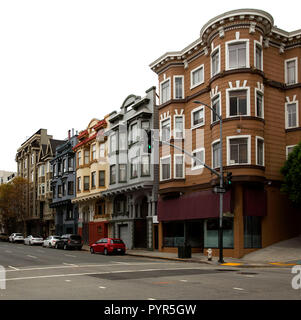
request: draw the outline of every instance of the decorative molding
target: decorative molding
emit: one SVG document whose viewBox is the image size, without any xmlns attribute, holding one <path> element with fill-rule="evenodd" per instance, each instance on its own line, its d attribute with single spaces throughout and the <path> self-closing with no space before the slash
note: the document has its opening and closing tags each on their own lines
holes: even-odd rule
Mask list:
<svg viewBox="0 0 301 320">
<path fill-rule="evenodd" d="M 211 99 L 218 94 L 218 86 L 215 86 L 215 88 L 212 88 L 210 92 L 210 97 Z"/>
</svg>

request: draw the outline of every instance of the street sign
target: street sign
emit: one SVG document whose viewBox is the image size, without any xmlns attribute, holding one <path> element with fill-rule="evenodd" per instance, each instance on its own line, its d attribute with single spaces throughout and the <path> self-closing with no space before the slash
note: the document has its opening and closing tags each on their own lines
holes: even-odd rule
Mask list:
<svg viewBox="0 0 301 320">
<path fill-rule="evenodd" d="M 226 189 L 224 188 L 222 188 L 218 186 L 217 186 L 213 188 L 213 192 L 216 193 L 226 193 Z"/>
</svg>

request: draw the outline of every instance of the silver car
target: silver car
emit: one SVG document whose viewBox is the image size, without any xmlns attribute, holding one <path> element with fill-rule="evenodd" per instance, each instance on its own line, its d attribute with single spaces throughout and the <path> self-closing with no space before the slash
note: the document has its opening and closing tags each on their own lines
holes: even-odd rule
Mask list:
<svg viewBox="0 0 301 320">
<path fill-rule="evenodd" d="M 24 240 L 24 238 L 22 234 L 20 233 L 12 233 L 9 237 L 9 242 L 15 243 L 13 242 L 23 242 Z"/>
<path fill-rule="evenodd" d="M 55 245 L 57 241 L 61 239 L 61 237 L 59 236 L 53 235 L 48 237 L 43 241 L 43 242 L 42 246 L 44 247 L 55 248 Z"/>
<path fill-rule="evenodd" d="M 36 244 L 41 245 L 43 244 L 43 238 L 40 236 L 28 235 L 30 236 L 27 236 L 24 240 L 24 245 L 32 245 Z"/>
</svg>

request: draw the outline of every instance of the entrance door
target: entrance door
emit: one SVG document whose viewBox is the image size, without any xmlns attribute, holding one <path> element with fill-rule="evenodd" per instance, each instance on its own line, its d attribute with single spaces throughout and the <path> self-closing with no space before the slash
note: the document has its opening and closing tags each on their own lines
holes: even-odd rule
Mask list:
<svg viewBox="0 0 301 320">
<path fill-rule="evenodd" d="M 134 244 L 135 248 L 146 248 L 147 246 L 147 223 L 146 219 L 136 219 L 134 225 Z"/>
</svg>

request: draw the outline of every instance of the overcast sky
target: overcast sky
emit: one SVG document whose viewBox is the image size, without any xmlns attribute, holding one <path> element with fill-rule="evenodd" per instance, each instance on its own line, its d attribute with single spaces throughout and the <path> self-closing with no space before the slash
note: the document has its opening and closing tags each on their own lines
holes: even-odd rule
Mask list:
<svg viewBox="0 0 301 320">
<path fill-rule="evenodd" d="M 275 24 L 280 28 L 289 31 L 301 29 L 300 13 L 301 1 L 242 1 L 160 0 L 118 0 L 112 1 L 42 0 L 32 1 L 0 0 L 0 108 L 1 112 L 0 135 L 0 170 L 16 171 L 15 155 L 17 148 L 30 136 L 40 128 L 46 128 L 55 139 L 66 139 L 68 130 L 74 128 L 79 131 L 85 129 L 92 117 L 100 119 L 113 110 L 118 110 L 126 97 L 130 94 L 144 95 L 146 89 L 158 84 L 157 78 L 148 65 L 166 52 L 181 50 L 199 37 L 200 30 L 205 23 L 215 16 L 230 10 L 250 7 L 267 11 L 274 17 Z"/>
</svg>

